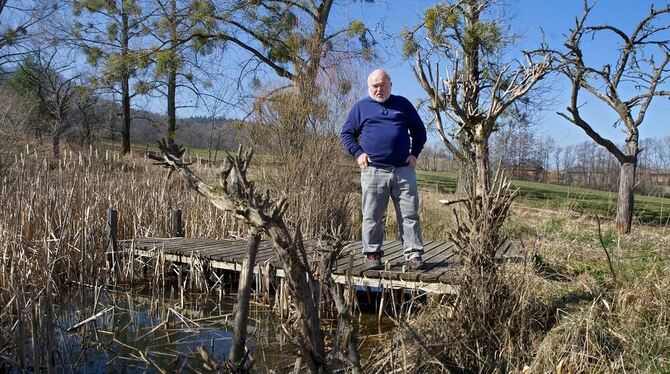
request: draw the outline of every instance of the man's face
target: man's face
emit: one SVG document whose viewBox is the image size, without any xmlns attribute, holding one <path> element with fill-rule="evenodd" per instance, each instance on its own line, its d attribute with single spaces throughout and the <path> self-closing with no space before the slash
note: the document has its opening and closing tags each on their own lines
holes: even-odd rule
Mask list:
<svg viewBox="0 0 670 374">
<path fill-rule="evenodd" d="M 381 73 L 374 73 L 369 76 L 368 81 L 368 90 L 370 97 L 374 100 L 378 102 L 385 102 L 389 98 L 391 90 L 391 86 L 390 79 L 385 75 Z"/>
</svg>

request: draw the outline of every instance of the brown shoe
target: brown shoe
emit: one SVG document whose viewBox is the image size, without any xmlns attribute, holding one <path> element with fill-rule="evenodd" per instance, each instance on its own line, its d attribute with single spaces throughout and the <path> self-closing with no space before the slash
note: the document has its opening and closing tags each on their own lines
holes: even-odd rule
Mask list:
<svg viewBox="0 0 670 374">
<path fill-rule="evenodd" d="M 366 270 L 382 270 L 383 266 L 381 260 L 382 256 L 378 253 L 370 253 L 366 255 L 367 263 Z"/>
</svg>

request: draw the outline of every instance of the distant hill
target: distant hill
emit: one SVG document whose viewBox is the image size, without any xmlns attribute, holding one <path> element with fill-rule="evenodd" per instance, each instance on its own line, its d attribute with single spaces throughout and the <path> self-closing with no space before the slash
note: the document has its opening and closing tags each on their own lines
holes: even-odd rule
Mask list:
<svg viewBox="0 0 670 374">
<path fill-rule="evenodd" d="M 240 121 L 221 117 L 198 117 L 177 118 L 177 130 L 176 139 L 177 143 L 189 148 L 202 148 L 207 149 L 211 146 L 211 150 L 236 150 L 239 144 L 247 138 L 244 127 Z M 153 144 L 166 136 L 167 117 L 148 111 L 132 110 L 131 141 L 135 143 L 148 143 Z M 120 138 L 120 116 L 111 126 L 113 130 L 106 137 Z"/>
<path fill-rule="evenodd" d="M 182 144 L 187 147 L 203 148 L 208 149 L 211 141 L 212 149 L 217 149 L 217 142 L 219 150 L 235 150 L 244 137 L 242 127 L 240 121 L 223 118 L 187 117 L 187 118 L 177 118 L 177 129 L 176 140 L 178 144 Z M 153 143 L 165 137 L 167 120 L 164 116 L 160 116 L 153 113 L 142 113 L 142 115 L 134 119 L 131 129 L 131 138 L 133 142 Z"/>
</svg>

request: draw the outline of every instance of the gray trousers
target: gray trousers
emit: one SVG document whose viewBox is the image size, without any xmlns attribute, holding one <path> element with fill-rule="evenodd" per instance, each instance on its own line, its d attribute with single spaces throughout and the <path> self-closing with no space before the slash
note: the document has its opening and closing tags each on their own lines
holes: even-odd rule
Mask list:
<svg viewBox="0 0 670 374">
<path fill-rule="evenodd" d="M 384 228 L 383 215 L 387 208 L 389 197 L 392 199 L 394 206 L 406 260 L 421 256 L 423 252 L 423 246 L 418 212 L 419 202 L 415 168 L 410 166 L 395 168 L 390 170 L 369 166 L 361 172 L 362 202 L 362 237 L 364 254 L 375 253 L 381 253 L 384 239 Z"/>
</svg>

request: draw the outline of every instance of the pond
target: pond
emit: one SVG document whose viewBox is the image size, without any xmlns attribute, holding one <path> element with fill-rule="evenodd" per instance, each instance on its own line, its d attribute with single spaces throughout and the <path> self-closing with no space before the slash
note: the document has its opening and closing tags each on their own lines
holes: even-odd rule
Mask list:
<svg viewBox="0 0 670 374">
<path fill-rule="evenodd" d="M 234 295 L 213 298 L 202 294 L 193 294 L 181 300 L 165 295 L 157 296 L 142 292 L 114 292 L 98 288 L 95 293 L 92 289 L 71 289 L 60 298 L 56 308 L 58 316 L 55 322 L 55 339 L 58 351 L 57 364 L 63 371 L 84 373 L 97 372 L 122 373 L 167 372 L 210 372 L 202 353 L 220 363 L 230 350 L 232 335 L 232 313 L 235 300 Z M 249 347 L 254 361 L 253 372 L 266 372 L 288 367 L 295 361 L 294 350 L 287 342 L 286 336 L 282 333 L 280 316 L 263 303 L 251 303 L 248 329 Z M 379 326 L 375 314 L 361 314 L 359 320 L 359 339 L 363 342 L 362 351 L 363 357 L 393 325 L 387 320 Z M 324 319 L 324 323 L 334 325 L 335 321 Z"/>
</svg>

